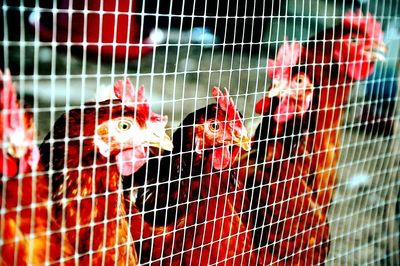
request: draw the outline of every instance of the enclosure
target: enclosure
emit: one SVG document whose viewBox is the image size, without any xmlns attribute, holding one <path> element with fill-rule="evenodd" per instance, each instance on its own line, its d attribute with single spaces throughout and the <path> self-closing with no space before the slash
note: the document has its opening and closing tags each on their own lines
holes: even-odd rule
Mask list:
<svg viewBox="0 0 400 266">
<path fill-rule="evenodd" d="M 317 0 L 253 0 L 103 1 L 97 0 L 11 1 L 3 0 L 0 14 L 1 28 L 0 68 L 3 74 L 0 90 L 1 169 L 0 262 L 5 265 L 43 264 L 235 265 L 399 265 L 399 250 L 399 177 L 400 156 L 399 101 L 400 3 L 396 0 Z M 140 86 L 144 86 L 146 99 L 141 94 Z M 139 130 L 126 136 L 125 130 Z M 15 88 L 19 100 L 11 96 Z M 216 102 L 213 108 L 201 109 Z M 224 94 L 226 87 L 232 100 Z M 133 149 L 129 156 L 123 152 Z"/>
</svg>

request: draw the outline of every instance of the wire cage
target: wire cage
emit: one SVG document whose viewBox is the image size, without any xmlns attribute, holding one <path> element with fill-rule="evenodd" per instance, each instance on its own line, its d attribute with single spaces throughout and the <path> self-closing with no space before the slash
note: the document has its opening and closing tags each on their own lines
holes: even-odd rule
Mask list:
<svg viewBox="0 0 400 266">
<path fill-rule="evenodd" d="M 11 1 L 3 0 L 1 13 L 0 88 L 1 171 L 0 196 L 0 263 L 6 265 L 44 264 L 121 265 L 319 265 L 399 265 L 399 205 L 399 101 L 400 3 L 395 0 L 329 0 L 307 1 L 301 0 L 169 1 L 31 0 Z"/>
</svg>

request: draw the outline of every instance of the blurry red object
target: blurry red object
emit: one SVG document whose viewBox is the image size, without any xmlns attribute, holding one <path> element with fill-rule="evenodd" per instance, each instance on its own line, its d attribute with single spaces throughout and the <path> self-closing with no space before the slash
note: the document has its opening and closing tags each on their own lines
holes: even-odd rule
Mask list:
<svg viewBox="0 0 400 266">
<path fill-rule="evenodd" d="M 39 15 L 35 14 L 34 18 L 30 22 L 39 28 L 40 37 L 41 41 L 55 41 L 62 45 L 67 45 L 70 43 L 73 48 L 82 48 L 93 54 L 100 53 L 102 57 L 113 58 L 117 60 L 132 59 L 136 59 L 141 55 L 149 54 L 157 43 L 150 36 L 150 31 L 143 28 L 140 23 L 140 18 L 137 12 L 137 0 L 105 1 L 97 0 L 89 1 L 67 0 L 60 0 L 57 5 L 57 9 L 53 9 L 48 11 L 41 11 Z"/>
</svg>

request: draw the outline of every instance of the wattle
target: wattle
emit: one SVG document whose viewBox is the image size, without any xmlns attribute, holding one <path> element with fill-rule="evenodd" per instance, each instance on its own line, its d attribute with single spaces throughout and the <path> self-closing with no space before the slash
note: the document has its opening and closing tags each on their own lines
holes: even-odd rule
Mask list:
<svg viewBox="0 0 400 266">
<path fill-rule="evenodd" d="M 140 169 L 147 161 L 147 148 L 139 146 L 140 147 L 135 147 L 134 149 L 130 149 L 121 151 L 116 157 L 117 164 L 119 171 L 121 175 L 126 176 L 131 175 Z"/>
<path fill-rule="evenodd" d="M 223 147 L 215 148 L 215 150 L 213 150 L 212 161 L 213 167 L 218 170 L 224 169 L 229 166 L 229 164 L 231 161 L 231 154 L 227 146 L 225 146 Z"/>
<path fill-rule="evenodd" d="M 289 96 L 282 98 L 281 101 L 275 111 L 274 115 L 274 119 L 278 124 L 280 123 L 284 123 L 288 121 L 295 116 L 294 115 L 294 114 L 296 110 L 296 100 Z"/>
</svg>

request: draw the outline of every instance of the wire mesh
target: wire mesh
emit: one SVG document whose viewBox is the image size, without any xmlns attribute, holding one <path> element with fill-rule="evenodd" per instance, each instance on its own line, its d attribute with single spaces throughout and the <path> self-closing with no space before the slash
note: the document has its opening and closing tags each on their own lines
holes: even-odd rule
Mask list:
<svg viewBox="0 0 400 266">
<path fill-rule="evenodd" d="M 1 14 L 0 68 L 3 72 L 0 105 L 1 155 L 0 263 L 6 265 L 63 263 L 67 264 L 260 265 L 281 264 L 318 265 L 399 264 L 399 100 L 400 3 L 394 0 L 376 1 L 305 0 L 107 1 L 42 0 L 11 1 L 3 0 Z M 368 20 L 360 23 L 359 9 Z M 384 42 L 386 49 L 383 60 L 381 52 Z"/>
</svg>

